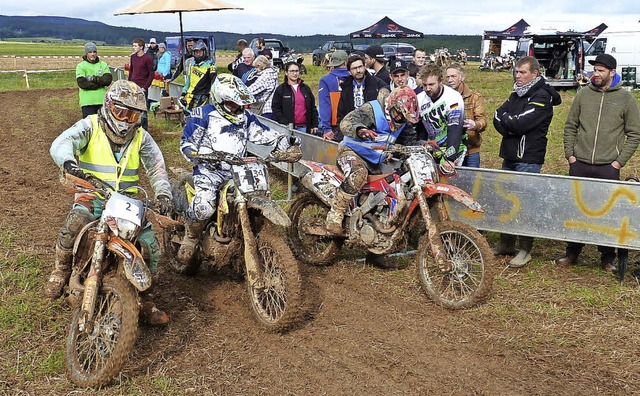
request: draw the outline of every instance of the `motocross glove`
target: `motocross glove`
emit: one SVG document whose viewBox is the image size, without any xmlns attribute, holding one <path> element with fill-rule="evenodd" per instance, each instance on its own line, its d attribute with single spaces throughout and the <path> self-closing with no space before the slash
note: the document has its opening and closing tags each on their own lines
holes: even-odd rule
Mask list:
<svg viewBox="0 0 640 396">
<path fill-rule="evenodd" d="M 373 140 L 377 137 L 377 133 L 369 129 L 363 128 L 360 129 L 358 129 L 356 133 L 359 138 L 363 140 Z"/>
<path fill-rule="evenodd" d="M 85 76 L 85 78 L 87 81 L 88 82 L 96 82 L 96 76 L 91 75 L 89 76 Z"/>
<path fill-rule="evenodd" d="M 174 207 L 172 201 L 168 196 L 164 195 L 159 195 L 157 198 L 157 206 L 156 204 L 157 210 L 161 213 L 159 214 L 165 215 L 169 214 L 173 209 Z"/>
<path fill-rule="evenodd" d="M 63 166 L 64 170 L 66 173 L 79 178 L 86 180 L 87 178 L 87 174 L 86 174 L 81 170 L 75 162 L 69 160 L 64 162 Z"/>
<path fill-rule="evenodd" d="M 292 146 L 285 150 L 274 150 L 271 155 L 275 161 L 281 162 L 285 162 L 294 163 L 298 161 L 302 158 L 302 152 L 299 146 Z"/>
</svg>

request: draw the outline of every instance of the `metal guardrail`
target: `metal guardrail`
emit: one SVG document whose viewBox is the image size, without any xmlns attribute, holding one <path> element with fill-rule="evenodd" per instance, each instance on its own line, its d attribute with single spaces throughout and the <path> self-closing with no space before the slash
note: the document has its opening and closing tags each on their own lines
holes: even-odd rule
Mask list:
<svg viewBox="0 0 640 396">
<path fill-rule="evenodd" d="M 556 175 L 523 173 L 499 170 L 459 167 L 457 176 L 445 181 L 470 193 L 483 207 L 484 214 L 474 213 L 453 200 L 448 201 L 451 217 L 479 229 L 549 239 L 596 244 L 634 249 L 640 249 L 640 183 L 583 178 Z M 259 115 L 260 120 L 269 127 L 283 133 L 297 135 L 302 141 L 303 158 L 319 162 L 334 164 L 338 147 L 337 143 L 291 129 Z M 297 178 L 307 169 L 298 163 L 291 167 L 287 164 L 276 163 L 278 168 Z M 266 156 L 272 148 L 249 144 L 248 149 L 253 154 Z M 172 90 L 180 91 L 182 86 L 172 83 Z M 159 95 L 160 89 L 156 87 Z"/>
</svg>

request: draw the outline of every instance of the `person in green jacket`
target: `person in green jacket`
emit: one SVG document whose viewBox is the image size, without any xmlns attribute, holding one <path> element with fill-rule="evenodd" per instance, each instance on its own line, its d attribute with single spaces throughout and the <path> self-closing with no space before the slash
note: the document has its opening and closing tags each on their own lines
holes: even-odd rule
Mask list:
<svg viewBox="0 0 640 396">
<path fill-rule="evenodd" d="M 640 113 L 637 102 L 631 93 L 621 88 L 621 78 L 616 72 L 617 63 L 615 58 L 608 54 L 600 54 L 592 61 L 588 62 L 595 66 L 589 85 L 578 92 L 570 110 L 564 129 L 564 152 L 569 164 L 569 175 L 574 176 L 616 180 L 620 180 L 620 170 L 630 159 L 640 144 Z M 584 244 L 568 242 L 565 256 L 555 261 L 560 264 L 576 264 Z M 602 268 L 609 273 L 615 270 L 614 260 L 616 256 L 614 247 L 598 246 L 601 257 Z"/>
<path fill-rule="evenodd" d="M 76 81 L 79 88 L 79 103 L 82 109 L 83 119 L 89 115 L 96 114 L 102 105 L 107 91 L 107 87 L 112 83 L 112 75 L 106 62 L 100 60 L 97 54 L 97 47 L 95 43 L 88 41 L 85 45 L 85 54 L 83 57 L 83 61 L 78 64 L 76 68 Z"/>
</svg>

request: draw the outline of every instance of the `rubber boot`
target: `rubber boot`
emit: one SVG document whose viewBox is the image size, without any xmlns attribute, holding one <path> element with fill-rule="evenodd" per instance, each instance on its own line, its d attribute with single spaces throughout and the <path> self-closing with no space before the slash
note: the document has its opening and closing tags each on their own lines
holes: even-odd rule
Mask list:
<svg viewBox="0 0 640 396">
<path fill-rule="evenodd" d="M 516 236 L 508 234 L 500 234 L 500 242 L 493 250 L 494 255 L 513 255 L 516 253 L 515 244 L 516 240 Z"/>
<path fill-rule="evenodd" d="M 200 240 L 201 235 L 207 222 L 202 222 L 190 220 L 187 220 L 185 226 L 185 234 L 178 252 L 177 254 L 177 258 L 180 262 L 185 263 L 189 262 L 193 257 Z"/>
<path fill-rule="evenodd" d="M 331 208 L 326 217 L 326 228 L 329 233 L 335 235 L 343 234 L 343 229 L 342 225 L 345 213 L 348 209 L 351 202 L 355 195 L 345 193 L 342 189 L 338 189 L 335 198 L 331 204 Z"/>
<path fill-rule="evenodd" d="M 530 253 L 532 249 L 534 239 L 531 237 L 519 236 L 519 250 L 516 256 L 508 263 L 511 268 L 520 268 L 526 265 L 531 259 L 531 255 Z"/>
<path fill-rule="evenodd" d="M 68 281 L 71 273 L 71 264 L 73 256 L 73 250 L 64 249 L 56 244 L 56 255 L 54 264 L 54 268 L 44 288 L 44 292 L 45 296 L 51 299 L 56 299 L 61 297 L 64 286 Z"/>
</svg>

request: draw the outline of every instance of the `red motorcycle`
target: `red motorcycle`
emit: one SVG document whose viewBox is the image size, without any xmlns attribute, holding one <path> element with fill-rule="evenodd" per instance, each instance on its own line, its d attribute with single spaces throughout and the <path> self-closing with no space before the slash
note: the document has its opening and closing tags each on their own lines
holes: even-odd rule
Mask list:
<svg viewBox="0 0 640 396">
<path fill-rule="evenodd" d="M 465 308 L 476 304 L 489 293 L 493 279 L 492 265 L 494 257 L 484 237 L 475 229 L 463 223 L 450 220 L 444 198 L 446 196 L 460 202 L 475 212 L 483 212 L 481 206 L 468 194 L 457 187 L 440 183 L 441 174 L 447 173 L 447 168 L 437 164 L 433 156 L 434 148 L 418 146 L 397 146 L 391 152 L 400 159 L 399 165 L 392 174 L 370 175 L 366 184 L 355 197 L 343 222 L 343 234 L 335 236 L 327 232 L 325 226 L 327 213 L 344 176 L 338 167 L 305 160 L 299 162 L 310 169 L 301 179 L 302 184 L 309 190 L 293 201 L 288 214 L 292 223 L 288 235 L 291 250 L 300 261 L 316 266 L 328 265 L 344 243 L 356 247 L 364 248 L 375 255 L 384 255 L 396 252 L 406 245 L 411 233 L 420 237 L 416 255 L 418 274 L 423 289 L 434 302 L 451 309 Z M 455 169 L 451 165 L 447 177 L 455 176 Z"/>
</svg>

